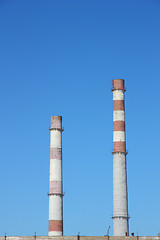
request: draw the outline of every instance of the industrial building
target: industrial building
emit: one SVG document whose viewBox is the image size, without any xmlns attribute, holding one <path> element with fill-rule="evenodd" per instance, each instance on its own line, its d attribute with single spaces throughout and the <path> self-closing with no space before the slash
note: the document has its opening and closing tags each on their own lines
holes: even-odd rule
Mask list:
<svg viewBox="0 0 160 240">
<path fill-rule="evenodd" d="M 8 237 L 2 236 L 4 237 L 0 237 L 0 240 L 160 240 L 160 236 L 135 236 L 121 237 L 103 236 L 62 236 L 58 237 L 40 236 L 12 236 Z"/>
</svg>

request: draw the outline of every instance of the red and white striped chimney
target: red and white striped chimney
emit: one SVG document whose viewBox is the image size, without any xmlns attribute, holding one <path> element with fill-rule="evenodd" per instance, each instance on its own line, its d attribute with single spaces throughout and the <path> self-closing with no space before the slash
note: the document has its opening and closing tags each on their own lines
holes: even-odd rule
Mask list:
<svg viewBox="0 0 160 240">
<path fill-rule="evenodd" d="M 125 115 L 124 98 L 125 88 L 123 79 L 116 79 L 112 81 L 113 87 L 112 91 L 113 93 L 113 217 L 112 215 L 113 221 L 113 236 L 125 236 L 129 234 L 129 226 L 128 222 L 129 218 L 128 213 L 128 204 L 127 183 L 126 160 L 126 151 L 125 128 Z"/>
<path fill-rule="evenodd" d="M 51 118 L 50 139 L 50 179 L 49 200 L 49 231 L 48 235 L 51 236 L 62 236 L 63 234 L 63 192 L 62 171 L 62 130 L 63 132 L 62 125 L 62 117 L 60 116 L 52 116 Z"/>
</svg>

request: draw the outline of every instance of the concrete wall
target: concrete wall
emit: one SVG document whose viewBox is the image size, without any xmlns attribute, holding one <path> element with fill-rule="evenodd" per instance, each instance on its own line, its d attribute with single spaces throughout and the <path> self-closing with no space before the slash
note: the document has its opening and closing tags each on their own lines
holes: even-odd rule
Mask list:
<svg viewBox="0 0 160 240">
<path fill-rule="evenodd" d="M 57 240 L 160 240 L 160 236 L 138 236 L 132 237 L 134 236 L 129 237 L 125 237 L 109 236 L 110 237 L 106 236 L 62 236 L 58 237 L 40 236 L 14 236 L 6 237 L 6 239 L 3 235 L 3 237 L 0 237 L 0 240 L 54 240 L 52 239 Z"/>
</svg>

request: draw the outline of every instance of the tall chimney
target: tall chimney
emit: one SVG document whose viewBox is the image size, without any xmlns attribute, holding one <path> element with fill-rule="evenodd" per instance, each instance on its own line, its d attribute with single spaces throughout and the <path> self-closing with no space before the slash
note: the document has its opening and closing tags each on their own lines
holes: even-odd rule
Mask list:
<svg viewBox="0 0 160 240">
<path fill-rule="evenodd" d="M 113 214 L 112 219 L 113 217 L 113 236 L 129 236 L 129 226 L 128 222 L 129 218 L 128 213 L 128 205 L 127 182 L 126 161 L 126 157 L 127 151 L 126 153 L 125 130 L 125 115 L 124 98 L 125 88 L 123 79 L 116 79 L 112 81 L 113 87 L 112 91 L 113 93 Z"/>
<path fill-rule="evenodd" d="M 60 116 L 53 116 L 52 115 L 51 120 L 50 137 L 50 179 L 49 200 L 49 231 L 48 235 L 51 236 L 62 236 L 63 234 L 63 194 L 62 173 L 62 130 L 63 132 L 62 125 L 62 117 Z"/>
</svg>

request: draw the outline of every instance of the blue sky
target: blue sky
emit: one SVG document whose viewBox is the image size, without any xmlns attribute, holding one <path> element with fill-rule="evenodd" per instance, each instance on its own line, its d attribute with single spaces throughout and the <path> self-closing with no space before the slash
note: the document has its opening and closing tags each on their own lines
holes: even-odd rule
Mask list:
<svg viewBox="0 0 160 240">
<path fill-rule="evenodd" d="M 35 232 L 39 235 L 48 235 L 48 198 L 47 194 L 49 187 L 49 136 L 50 116 L 63 115 L 63 172 L 65 196 L 64 201 L 64 235 L 76 235 L 79 231 L 81 235 L 103 235 L 107 233 L 107 228 L 111 226 L 110 235 L 112 235 L 112 152 L 112 78 L 125 78 L 126 90 L 126 122 L 127 148 L 129 153 L 127 157 L 130 226 L 130 232 L 140 235 L 157 235 L 160 231 L 159 219 L 160 211 L 159 205 L 160 199 L 159 185 L 160 181 L 160 173 L 159 143 L 160 127 L 159 121 L 160 115 L 159 101 L 160 77 L 160 4 L 158 0 L 120 0 L 80 0 L 29 0 L 25 1 L 17 0 L 0 0 L 0 107 L 1 111 L 0 132 L 0 157 L 1 161 L 0 180 L 0 235 L 31 235 Z"/>
</svg>

